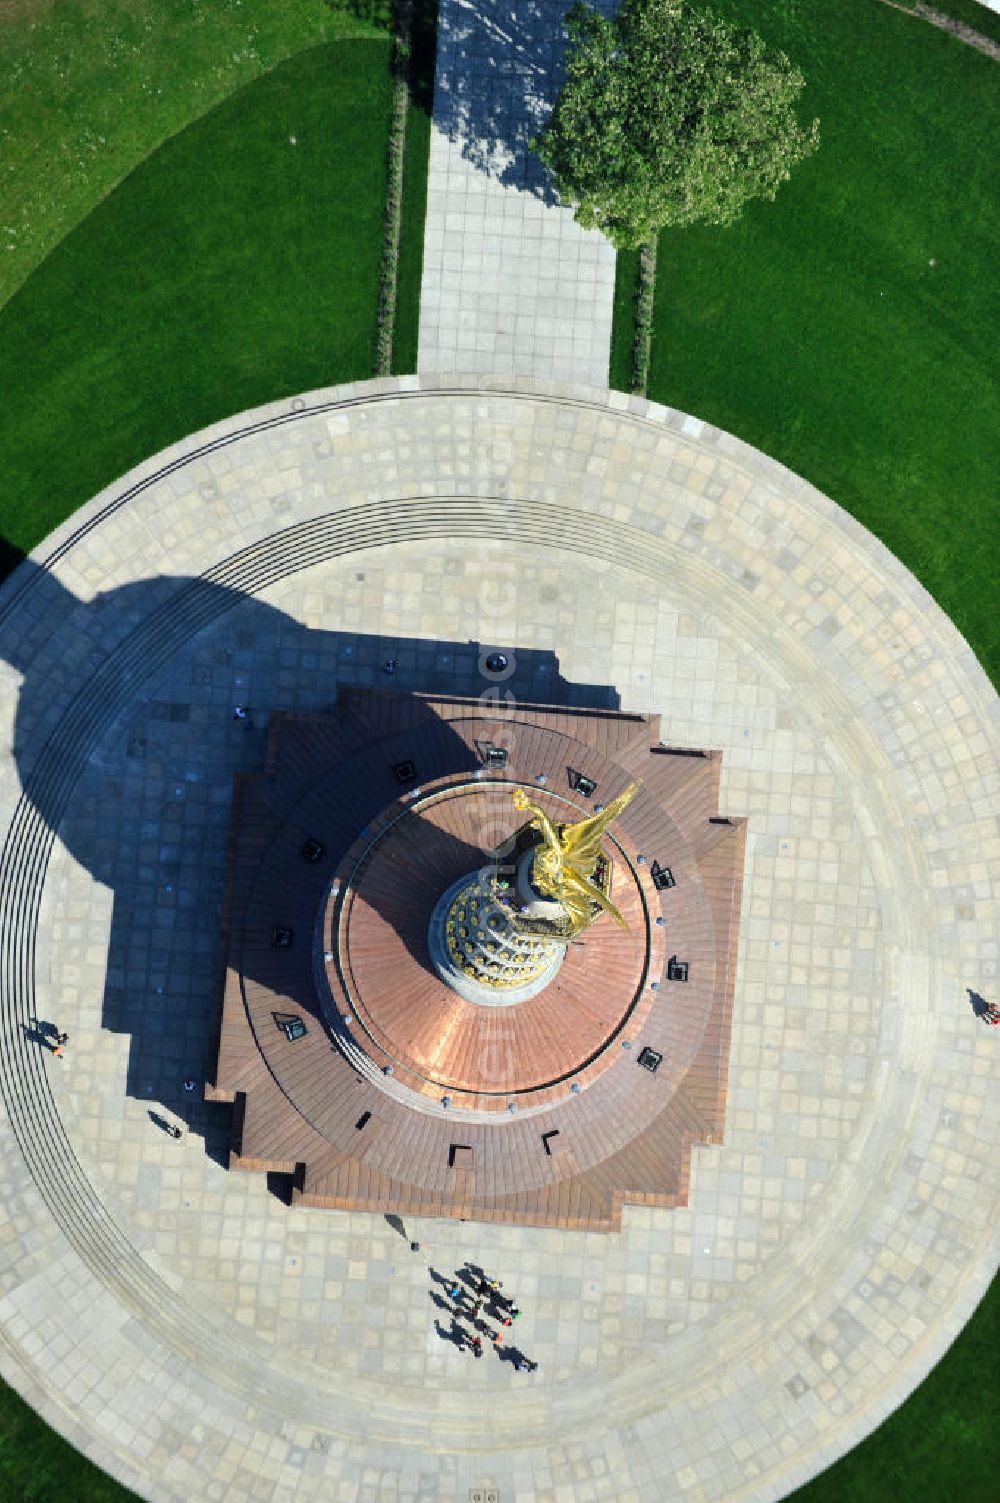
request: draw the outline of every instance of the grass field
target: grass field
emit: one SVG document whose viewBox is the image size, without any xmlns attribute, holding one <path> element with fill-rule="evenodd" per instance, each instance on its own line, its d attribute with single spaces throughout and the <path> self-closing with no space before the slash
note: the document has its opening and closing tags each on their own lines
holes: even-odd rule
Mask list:
<svg viewBox="0 0 1000 1503">
<path fill-rule="evenodd" d="M 81 502 L 143 458 L 182 436 L 234 411 L 332 382 L 372 374 L 389 100 L 387 38 L 321 44 L 282 64 L 161 147 L 59 245 L 0 314 L 0 451 L 4 456 L 3 530 L 8 542 L 26 551 Z"/>
<path fill-rule="evenodd" d="M 0 1503 L 132 1503 L 136 1496 L 81 1456 L 76 1450 L 52 1431 L 16 1393 L 0 1382 Z"/>
<path fill-rule="evenodd" d="M 1000 467 L 997 391 L 996 162 L 1000 153 L 1000 65 L 936 29 L 870 0 L 715 0 L 715 9 L 755 27 L 786 50 L 808 79 L 802 111 L 821 117 L 822 147 L 782 188 L 775 204 L 754 204 L 735 228 L 667 232 L 660 241 L 649 396 L 705 417 L 789 465 L 857 516 L 916 574 L 957 624 L 994 678 L 1000 673 L 1000 632 L 993 597 L 993 565 L 1000 543 L 996 480 Z M 628 339 L 629 264 L 622 262 L 613 370 L 622 385 Z"/>
<path fill-rule="evenodd" d="M 301 50 L 338 36 L 377 34 L 359 6 L 331 7 L 326 0 L 15 0 L 0 10 L 0 306 L 71 229 L 155 148 L 239 88 Z"/>
<path fill-rule="evenodd" d="M 1000 14 L 990 10 L 978 0 L 923 0 L 925 4 L 937 11 L 965 23 L 992 40 L 1000 41 Z M 911 9 L 922 0 L 900 0 Z"/>
</svg>

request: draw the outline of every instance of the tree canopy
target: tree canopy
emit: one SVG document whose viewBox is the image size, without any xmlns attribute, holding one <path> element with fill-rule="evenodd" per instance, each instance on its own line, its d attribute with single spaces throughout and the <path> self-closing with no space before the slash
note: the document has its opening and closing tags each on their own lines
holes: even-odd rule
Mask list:
<svg viewBox="0 0 1000 1503">
<path fill-rule="evenodd" d="M 772 199 L 794 165 L 818 146 L 818 122 L 800 127 L 793 108 L 805 81 L 784 53 L 768 48 L 758 36 L 677 0 L 627 0 L 612 21 L 580 2 L 565 16 L 570 38 L 566 79 L 549 120 L 532 145 L 553 173 L 561 198 L 575 206 L 575 218 L 583 227 L 599 229 L 619 250 L 647 243 L 661 228 L 702 222 L 722 225 L 734 222 L 749 199 Z"/>
</svg>

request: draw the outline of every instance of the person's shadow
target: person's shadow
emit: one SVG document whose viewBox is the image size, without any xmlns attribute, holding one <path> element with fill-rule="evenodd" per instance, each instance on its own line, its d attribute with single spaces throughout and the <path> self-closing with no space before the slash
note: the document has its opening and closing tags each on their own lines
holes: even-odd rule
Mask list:
<svg viewBox="0 0 1000 1503">
<path fill-rule="evenodd" d="M 996 1014 L 996 1004 L 991 1004 L 982 996 L 970 988 L 966 988 L 972 1010 L 976 1017 L 990 1022 Z"/>
<path fill-rule="evenodd" d="M 18 895 L 19 925 L 36 927 L 53 834 L 91 878 L 87 910 L 66 923 L 63 945 L 88 950 L 111 918 L 105 966 L 92 961 L 84 979 L 103 990 L 102 1026 L 130 1036 L 126 1091 L 137 1098 L 159 1103 L 203 1135 L 211 1155 L 228 1163 L 229 1113 L 202 1101 L 200 1086 L 213 1069 L 212 1016 L 219 980 L 220 915 L 234 774 L 263 768 L 269 711 L 329 711 L 343 684 L 476 697 L 492 688 L 481 667 L 490 648 L 500 647 L 510 659 L 501 690 L 517 701 L 616 709 L 619 697 L 608 687 L 568 682 L 551 652 L 518 650 L 513 644 L 433 641 L 313 629 L 254 597 L 205 579 L 165 577 L 133 582 L 84 602 L 29 559 L 16 570 L 0 593 L 0 676 L 18 697 L 13 749 L 23 791 L 0 855 L 0 888 Z M 355 833 L 387 802 L 380 792 L 378 807 L 341 811 Z M 18 1002 L 28 1023 L 38 1014 L 34 993 L 28 984 Z M 237 703 L 250 704 L 254 726 L 232 719 Z M 4 947 L 20 942 L 12 930 L 1 937 Z M 195 1078 L 199 1090 L 184 1092 L 184 1079 Z"/>
</svg>

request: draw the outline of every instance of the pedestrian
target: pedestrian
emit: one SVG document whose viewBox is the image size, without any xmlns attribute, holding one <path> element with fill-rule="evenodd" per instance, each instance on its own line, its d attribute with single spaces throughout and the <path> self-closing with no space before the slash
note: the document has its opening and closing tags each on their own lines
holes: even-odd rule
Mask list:
<svg viewBox="0 0 1000 1503">
<path fill-rule="evenodd" d="M 233 718 L 237 721 L 250 721 L 250 710 L 247 705 L 237 704 L 234 709 Z"/>
<path fill-rule="evenodd" d="M 418 1253 L 421 1249 L 421 1245 L 419 1241 L 410 1241 L 410 1248 L 411 1252 Z"/>
<path fill-rule="evenodd" d="M 477 1359 L 482 1357 L 483 1351 L 481 1337 L 477 1334 L 472 1340 L 471 1347 L 474 1354 Z"/>
<path fill-rule="evenodd" d="M 182 1132 L 179 1126 L 175 1125 L 170 1125 L 167 1129 L 168 1134 L 175 1140 L 179 1140 L 182 1136 Z"/>
<path fill-rule="evenodd" d="M 54 1057 L 61 1058 L 64 1054 L 64 1049 L 62 1045 L 57 1043 L 52 1048 L 51 1052 Z"/>
<path fill-rule="evenodd" d="M 515 1320 L 520 1317 L 521 1312 L 519 1308 L 515 1305 L 512 1305 L 509 1312 L 511 1321 Z"/>
<path fill-rule="evenodd" d="M 57 1032 L 55 1038 L 56 1045 L 63 1046 L 68 1042 L 69 1033 L 63 1032 Z"/>
<path fill-rule="evenodd" d="M 477 1295 L 484 1296 L 490 1292 L 490 1282 L 483 1276 L 478 1285 L 476 1291 Z"/>
<path fill-rule="evenodd" d="M 477 1298 L 474 1303 L 472 1309 L 472 1314 L 474 1319 L 477 1318 L 482 1310 L 484 1302 L 482 1298 Z"/>
<path fill-rule="evenodd" d="M 196 1081 L 192 1078 L 186 1078 L 183 1083 L 184 1090 L 189 1093 L 194 1091 L 196 1087 Z"/>
<path fill-rule="evenodd" d="M 383 673 L 392 678 L 395 674 L 396 668 L 396 659 L 390 658 L 383 663 Z"/>
<path fill-rule="evenodd" d="M 448 1289 L 449 1297 L 456 1301 L 460 1300 L 463 1294 L 463 1288 L 459 1283 L 455 1283 Z"/>
<path fill-rule="evenodd" d="M 495 1347 L 499 1347 L 503 1342 L 503 1334 L 501 1330 L 497 1330 L 492 1339 Z"/>
<path fill-rule="evenodd" d="M 516 1362 L 516 1371 L 531 1372 L 537 1369 L 537 1363 L 532 1362 L 526 1358 L 522 1358 Z"/>
</svg>

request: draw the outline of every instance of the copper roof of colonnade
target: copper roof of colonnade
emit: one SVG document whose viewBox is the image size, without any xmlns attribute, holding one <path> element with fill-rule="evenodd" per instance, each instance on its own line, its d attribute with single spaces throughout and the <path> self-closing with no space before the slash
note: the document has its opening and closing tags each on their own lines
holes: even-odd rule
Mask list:
<svg viewBox="0 0 1000 1503">
<path fill-rule="evenodd" d="M 240 778 L 235 805 L 224 917 L 226 970 L 220 993 L 220 1044 L 210 1099 L 238 1101 L 232 1150 L 237 1166 L 295 1174 L 294 1199 L 311 1205 L 600 1230 L 619 1227 L 623 1203 L 672 1206 L 686 1202 L 691 1145 L 721 1138 L 746 823 L 717 816 L 720 757 L 662 745 L 656 717 L 521 704 L 492 713 L 477 700 L 343 689 L 331 714 L 272 719 L 264 771 Z M 583 775 L 593 796 L 610 802 L 637 778 L 641 789 L 607 836 L 613 900 L 627 927 L 604 915 L 571 945 L 555 978 L 537 994 L 502 1007 L 461 998 L 435 972 L 428 950 L 429 919 L 441 894 L 479 870 L 522 822 L 510 795 L 520 786 L 556 820 L 573 821 L 593 812 L 577 788 Z M 503 766 L 491 771 L 484 748 L 502 748 Z M 397 769 L 411 786 L 401 794 Z"/>
<path fill-rule="evenodd" d="M 86 1453 L 149 1499 L 206 1503 L 272 1494 L 327 1503 L 426 1496 L 453 1503 L 488 1485 L 508 1500 L 583 1492 L 604 1500 L 776 1498 L 859 1440 L 918 1383 L 972 1311 L 996 1264 L 996 1037 L 970 1014 L 966 989 L 996 995 L 996 698 L 964 641 L 916 581 L 857 522 L 780 466 L 693 418 L 616 395 L 514 381 L 467 386 L 410 379 L 317 393 L 232 419 L 149 461 L 66 523 L 3 587 L 0 629 L 5 697 L 0 937 L 4 959 L 2 1373 Z M 724 1142 L 693 1149 L 687 1207 L 625 1206 L 620 1233 L 407 1219 L 407 1234 L 431 1247 L 416 1257 L 380 1215 L 284 1206 L 260 1176 L 227 1171 L 228 1108 L 197 1103 L 181 1083 L 206 1069 L 233 774 L 261 766 L 263 730 L 232 722 L 232 705 L 328 713 L 338 683 L 379 684 L 381 659 L 396 655 L 398 690 L 475 695 L 480 643 L 517 646 L 519 700 L 608 705 L 609 686 L 629 714 L 660 714 L 667 744 L 722 751 L 719 812 L 748 817 L 747 847 Z M 432 1329 L 427 1262 L 443 1273 L 467 1259 L 488 1265 L 520 1299 L 522 1344 L 541 1365 L 524 1383 L 494 1360 L 471 1364 Z M 54 1020 L 72 1039 L 62 1062 L 40 1049 L 33 1028 Z M 150 1114 L 190 1125 L 181 1144 L 166 1138 Z"/>
</svg>

